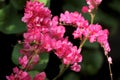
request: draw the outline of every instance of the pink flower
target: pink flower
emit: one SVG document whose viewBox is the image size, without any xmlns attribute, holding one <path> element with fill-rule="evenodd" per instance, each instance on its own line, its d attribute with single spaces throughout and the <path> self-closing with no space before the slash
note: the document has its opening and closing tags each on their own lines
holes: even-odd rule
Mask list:
<svg viewBox="0 0 120 80">
<path fill-rule="evenodd" d="M 108 61 L 111 65 L 112 63 L 112 58 L 110 57 L 108 57 Z"/>
<path fill-rule="evenodd" d="M 89 37 L 88 37 L 90 42 L 92 43 L 97 41 L 104 49 L 105 53 L 105 55 L 109 53 L 107 52 L 110 52 L 110 47 L 108 41 L 108 35 L 109 33 L 107 29 L 102 30 L 102 26 L 98 24 L 91 24 L 91 26 L 90 24 L 88 28 L 89 32 Z"/>
<path fill-rule="evenodd" d="M 37 64 L 39 62 L 39 58 L 40 59 L 38 54 L 34 54 L 36 55 L 32 56 L 32 62 L 33 64 Z"/>
<path fill-rule="evenodd" d="M 83 6 L 82 9 L 82 10 L 83 13 L 87 13 L 88 11 L 88 7 L 87 6 Z"/>
<path fill-rule="evenodd" d="M 98 36 L 99 36 L 99 31 L 103 30 L 102 29 L 101 25 L 97 24 L 93 25 L 95 24 L 91 24 L 91 26 L 90 24 L 88 30 L 89 28 L 89 39 L 91 43 L 92 43 L 96 41 Z"/>
<path fill-rule="evenodd" d="M 71 13 L 67 11 L 65 11 L 65 13 L 60 15 L 60 21 L 66 23 L 67 24 L 71 24 L 76 26 L 77 27 L 83 28 L 84 27 L 88 26 L 88 21 L 84 19 L 84 18 L 81 14 L 76 11 L 77 12 L 71 12 Z"/>
<path fill-rule="evenodd" d="M 34 79 L 32 80 L 45 80 L 46 76 L 45 72 L 41 72 L 41 73 L 35 75 Z"/>
<path fill-rule="evenodd" d="M 28 1 L 25 8 L 24 18 L 23 16 L 22 21 L 26 23 L 29 28 L 35 27 L 36 26 L 41 27 L 39 26 L 44 25 L 48 26 L 50 24 L 51 12 L 48 8 L 44 7 L 44 4 L 39 2 L 36 0 L 35 1 L 31 2 L 33 1 Z"/>
<path fill-rule="evenodd" d="M 24 35 L 25 42 L 31 43 L 34 42 L 39 42 L 41 38 L 42 33 L 41 35 L 40 30 L 40 29 L 36 27 L 34 28 L 29 30 L 25 33 L 24 33 L 23 37 Z"/>
<path fill-rule="evenodd" d="M 80 62 L 82 62 L 82 57 L 80 53 L 81 51 L 79 48 L 78 51 L 76 46 L 72 46 L 74 47 L 70 47 L 68 50 L 68 51 L 65 51 L 69 53 L 65 53 L 64 57 L 63 58 L 63 63 L 66 64 L 72 64 Z M 70 50 L 71 51 L 69 51 L 69 50 Z"/>
<path fill-rule="evenodd" d="M 77 28 L 73 33 L 74 39 L 78 38 L 82 39 L 82 34 L 83 36 L 84 29 Z"/>
<path fill-rule="evenodd" d="M 57 39 L 63 38 L 65 31 L 65 27 L 61 26 L 58 26 L 58 17 L 57 16 L 53 17 L 53 18 L 51 22 L 51 26 L 50 31 L 51 36 L 55 37 Z"/>
<path fill-rule="evenodd" d="M 53 44 L 52 39 L 49 35 L 44 35 L 43 39 L 41 39 L 41 45 L 45 50 L 49 52 L 50 51 L 52 50 L 52 42 Z"/>
<path fill-rule="evenodd" d="M 20 70 L 16 67 L 14 69 L 13 67 L 13 72 L 10 76 L 6 76 L 6 79 L 9 80 L 32 80 L 32 79 L 28 74 L 27 72 Z"/>
<path fill-rule="evenodd" d="M 70 42 L 66 39 L 62 41 L 61 40 L 57 41 L 54 49 L 55 49 L 55 53 L 61 60 L 62 58 L 63 63 L 66 65 L 77 63 L 81 62 L 82 61 L 82 57 L 80 53 L 81 51 L 81 49 L 77 49 L 77 47 L 72 45 L 72 43 Z"/>
<path fill-rule="evenodd" d="M 19 70 L 16 66 L 14 69 L 13 67 L 13 72 L 16 73 L 20 72 L 19 71 Z"/>
<path fill-rule="evenodd" d="M 28 57 L 26 55 L 22 57 L 19 57 L 19 64 L 23 67 L 21 68 L 25 68 L 28 62 Z"/>
<path fill-rule="evenodd" d="M 110 48 L 108 41 L 108 35 L 109 33 L 107 29 L 99 31 L 99 35 L 97 39 L 97 43 L 98 41 L 104 49 L 105 53 L 105 55 L 109 54 L 107 53 L 110 52 L 111 49 Z"/>
<path fill-rule="evenodd" d="M 69 49 L 69 46 L 73 45 L 70 43 L 69 44 L 67 40 L 63 40 L 62 42 L 62 40 L 58 40 L 56 43 L 55 47 L 54 45 L 55 53 L 59 58 L 63 58 L 67 49 L 68 51 Z M 69 52 L 70 52 L 71 51 L 69 51 Z"/>
<path fill-rule="evenodd" d="M 81 68 L 81 66 L 79 64 L 75 63 L 71 66 L 71 70 L 76 71 L 74 72 L 79 72 Z"/>
<path fill-rule="evenodd" d="M 90 10 L 94 10 L 92 9 L 97 8 L 102 1 L 103 0 L 86 0 L 86 1 L 88 5 Z"/>
</svg>

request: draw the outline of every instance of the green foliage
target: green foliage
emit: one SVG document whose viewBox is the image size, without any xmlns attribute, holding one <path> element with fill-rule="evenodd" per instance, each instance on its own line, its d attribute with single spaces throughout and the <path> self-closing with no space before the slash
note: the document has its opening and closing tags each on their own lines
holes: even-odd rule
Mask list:
<svg viewBox="0 0 120 80">
<path fill-rule="evenodd" d="M 91 50 L 87 49 L 82 52 L 83 56 L 83 60 L 81 64 L 81 71 L 83 74 L 92 75 L 96 74 L 102 65 L 103 61 L 103 57 L 100 51 L 95 49 L 96 50 L 92 49 L 89 49 Z"/>
<path fill-rule="evenodd" d="M 39 2 L 43 2 L 45 6 L 46 5 L 48 7 L 50 7 L 50 0 L 38 0 Z"/>
<path fill-rule="evenodd" d="M 8 5 L 0 9 L 0 28 L 1 26 L 2 25 L 6 23 L 4 21 L 6 20 L 8 13 L 9 15 L 10 5 Z"/>
<path fill-rule="evenodd" d="M 20 34 L 26 31 L 26 27 L 24 26 L 26 26 L 21 20 L 21 19 L 23 15 L 22 13 L 18 13 L 18 11 L 24 10 L 25 5 L 26 1 L 27 0 L 10 0 L 10 3 L 8 5 L 4 5 L 1 9 L 0 7 L 0 31 L 6 34 Z M 50 0 L 39 0 L 39 1 L 44 3 L 46 6 L 50 7 Z"/>
<path fill-rule="evenodd" d="M 49 60 L 49 53 L 41 53 L 40 55 L 40 59 L 38 64 L 35 66 L 33 70 L 36 70 L 41 72 L 42 71 L 47 67 L 47 64 Z"/>
<path fill-rule="evenodd" d="M 63 79 L 64 80 L 80 80 L 79 77 L 79 76 L 72 72 L 71 72 L 66 75 L 65 76 Z"/>
<path fill-rule="evenodd" d="M 50 8 L 50 0 L 48 0 L 46 6 Z"/>
<path fill-rule="evenodd" d="M 8 5 L 5 7 L 1 9 L 0 10 L 0 31 L 7 34 L 15 34 L 22 33 L 26 30 L 25 25 L 21 20 L 21 18 L 22 16 L 16 12 L 14 8 L 9 4 L 10 5 Z"/>
<path fill-rule="evenodd" d="M 23 45 L 18 44 L 17 43 L 14 47 L 12 54 L 12 60 L 14 64 L 18 65 L 19 64 L 18 61 L 19 56 L 20 58 L 20 53 L 19 52 Z"/>
<path fill-rule="evenodd" d="M 35 66 L 33 70 L 38 71 L 43 71 L 46 67 L 49 60 L 49 54 L 47 53 L 41 53 L 40 55 L 40 59 L 38 64 Z M 19 63 L 18 64 L 18 59 L 20 56 L 20 52 L 19 54 L 20 48 L 21 50 L 23 45 L 17 44 L 16 44 L 13 50 L 12 55 L 12 60 L 14 64 L 18 65 Z"/>
</svg>

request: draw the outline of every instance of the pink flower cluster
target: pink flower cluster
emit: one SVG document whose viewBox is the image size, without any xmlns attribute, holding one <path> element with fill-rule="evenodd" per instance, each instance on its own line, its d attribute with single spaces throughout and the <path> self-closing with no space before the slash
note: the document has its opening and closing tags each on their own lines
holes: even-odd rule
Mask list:
<svg viewBox="0 0 120 80">
<path fill-rule="evenodd" d="M 32 79 L 28 73 L 24 71 L 20 70 L 16 67 L 14 69 L 13 67 L 13 72 L 10 76 L 6 76 L 7 80 L 31 80 Z"/>
<path fill-rule="evenodd" d="M 55 53 L 61 60 L 62 58 L 63 63 L 66 65 L 67 65 L 71 64 L 71 66 L 72 64 L 71 69 L 77 72 L 81 71 L 80 70 L 80 65 L 78 63 L 82 62 L 82 56 L 80 55 L 81 49 L 77 49 L 77 48 L 78 47 L 74 46 L 73 45 L 70 41 L 69 43 L 67 39 L 63 40 L 58 40 L 55 44 L 55 49 L 54 47 L 55 51 Z"/>
<path fill-rule="evenodd" d="M 69 13 L 67 10 L 64 14 L 61 14 L 60 19 L 60 21 L 66 24 L 69 24 L 76 25 L 76 29 L 77 28 L 73 33 L 74 38 L 77 39 L 75 38 L 80 38 L 82 40 L 87 37 L 91 43 L 96 42 L 96 41 L 101 44 L 102 47 L 104 48 L 105 54 L 109 54 L 107 53 L 110 52 L 110 47 L 108 41 L 108 35 L 109 33 L 107 29 L 102 30 L 102 26 L 98 24 L 91 24 L 89 25 L 88 21 L 83 18 L 85 17 L 81 17 L 83 16 L 77 12 L 73 12 Z"/>
<path fill-rule="evenodd" d="M 92 10 L 93 10 L 99 6 L 99 4 L 103 1 L 101 0 L 86 0 L 86 1 L 88 5 L 89 6 L 83 6 L 82 11 L 83 13 L 92 12 Z"/>
<path fill-rule="evenodd" d="M 75 71 L 80 71 L 80 65 L 78 63 L 82 61 L 82 57 L 80 53 L 80 50 L 76 48 L 78 47 L 72 45 L 72 43 L 67 40 L 68 39 L 63 37 L 65 32 L 65 27 L 61 25 L 59 25 L 59 18 L 56 16 L 51 19 L 52 16 L 50 10 L 47 8 L 43 6 L 45 5 L 37 1 L 32 2 L 30 1 L 28 1 L 26 6 L 24 16 L 21 20 L 27 24 L 27 31 L 28 32 L 24 33 L 24 47 L 21 51 L 21 54 L 24 56 L 19 58 L 19 62 L 23 67 L 24 68 L 28 63 L 29 59 L 33 58 L 33 57 L 35 54 L 39 54 L 45 51 L 46 52 L 54 51 L 55 54 L 62 60 L 65 65 L 67 65 L 71 64 L 72 68 L 71 69 Z M 36 62 L 38 62 L 38 57 L 35 58 Z M 35 63 L 33 59 L 31 64 L 33 64 Z M 77 15 L 78 14 L 77 12 L 75 16 Z M 32 58 L 31 56 L 32 55 Z"/>
<path fill-rule="evenodd" d="M 26 2 L 28 3 L 26 4 L 24 16 L 23 15 L 22 21 L 26 23 L 27 27 L 27 33 L 26 31 L 23 35 L 24 38 L 23 47 L 20 51 L 20 52 L 22 56 L 18 58 L 19 62 L 19 64 L 23 67 L 19 70 L 17 67 L 13 69 L 13 73 L 9 76 L 6 76 L 7 80 L 32 80 L 31 76 L 25 71 L 23 71 L 24 69 L 29 70 L 33 68 L 39 62 L 40 58 L 40 54 L 44 52 L 48 52 L 53 51 L 56 56 L 60 59 L 61 59 L 62 63 L 67 66 L 70 65 L 71 70 L 78 72 L 80 71 L 81 67 L 79 63 L 82 62 L 81 47 L 78 50 L 77 46 L 74 46 L 69 40 L 68 42 L 68 37 L 64 37 L 65 29 L 64 25 L 71 25 L 77 29 L 71 34 L 74 36 L 74 39 L 79 38 L 81 41 L 85 39 L 88 39 L 91 43 L 96 42 L 97 42 L 104 48 L 105 54 L 106 56 L 110 51 L 110 47 L 108 41 L 108 37 L 109 33 L 107 29 L 105 29 L 103 30 L 101 25 L 97 24 L 88 24 L 90 23 L 86 20 L 84 18 L 81 13 L 77 12 L 78 11 L 73 12 L 65 11 L 65 13 L 61 13 L 60 18 L 57 16 L 55 16 L 53 17 L 50 10 L 46 7 L 44 7 L 44 4 L 39 2 L 36 0 L 33 1 L 31 0 Z M 82 11 L 82 12 L 87 13 L 85 12 L 90 12 L 94 9 L 98 7 L 102 0 L 86 0 L 88 6 L 83 6 Z M 46 79 L 46 75 L 45 72 L 41 72 L 41 73 L 36 74 L 33 80 L 44 80 Z M 112 60 L 110 56 L 108 59 L 108 60 L 110 64 L 112 64 Z"/>
<path fill-rule="evenodd" d="M 20 70 L 16 67 L 14 69 L 13 67 L 13 72 L 10 76 L 6 76 L 7 80 L 41 80 L 45 80 L 46 76 L 45 72 L 43 72 L 36 74 L 34 78 L 32 79 L 32 78 L 27 72 Z"/>
<path fill-rule="evenodd" d="M 65 22 L 67 24 L 71 24 L 76 26 L 77 27 L 78 26 L 82 28 L 83 28 L 87 26 L 88 26 L 88 21 L 83 18 L 85 17 L 81 16 L 83 15 L 78 12 L 77 11 L 73 12 L 70 13 L 69 11 L 65 11 L 64 15 L 62 12 L 60 16 L 60 21 L 63 22 Z"/>
<path fill-rule="evenodd" d="M 90 42 L 92 43 L 96 41 L 99 43 L 100 43 L 100 45 L 104 48 L 105 54 L 105 55 L 109 54 L 107 53 L 110 52 L 110 47 L 108 41 L 108 37 L 109 33 L 107 29 L 102 30 L 102 26 L 98 24 L 91 24 L 91 26 L 90 24 L 88 28 L 89 30 L 89 37 L 88 37 Z"/>
<path fill-rule="evenodd" d="M 48 25 L 49 26 L 51 16 L 51 12 L 46 6 L 45 8 L 43 3 L 40 3 L 36 0 L 35 1 L 31 2 L 33 1 L 28 1 L 26 5 L 24 16 L 22 19 L 22 21 L 26 23 L 28 28 L 30 28 L 30 29 L 36 26 L 37 27 L 41 27 L 45 29 Z M 40 30 L 42 30 L 41 28 Z"/>
<path fill-rule="evenodd" d="M 36 74 L 34 78 L 34 80 L 45 80 L 46 79 L 46 75 L 45 72 L 41 72 L 41 73 Z"/>
</svg>

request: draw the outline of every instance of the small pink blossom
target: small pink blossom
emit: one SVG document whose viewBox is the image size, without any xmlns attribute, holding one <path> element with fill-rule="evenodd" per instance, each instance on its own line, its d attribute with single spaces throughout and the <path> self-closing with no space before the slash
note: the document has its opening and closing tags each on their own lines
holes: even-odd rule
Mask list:
<svg viewBox="0 0 120 80">
<path fill-rule="evenodd" d="M 40 58 L 38 54 L 34 54 L 36 55 L 32 56 L 32 62 L 33 64 L 37 64 L 38 63 Z"/>
<path fill-rule="evenodd" d="M 19 64 L 23 67 L 21 68 L 25 68 L 28 62 L 28 57 L 26 55 L 22 57 L 19 57 Z"/>
<path fill-rule="evenodd" d="M 79 64 L 75 63 L 71 66 L 71 70 L 76 71 L 74 72 L 79 72 L 81 68 L 81 66 Z"/>
<path fill-rule="evenodd" d="M 13 72 L 16 73 L 20 72 L 19 71 L 19 70 L 16 66 L 14 69 L 13 67 Z"/>
<path fill-rule="evenodd" d="M 102 1 L 103 0 L 86 0 L 87 3 L 90 10 L 94 10 L 92 9 L 97 8 Z"/>
<path fill-rule="evenodd" d="M 91 24 L 91 26 L 90 24 L 88 28 L 89 30 L 89 39 L 91 43 L 95 42 L 96 41 L 98 36 L 99 36 L 99 31 L 103 30 L 102 29 L 101 25 L 97 24 Z"/>
<path fill-rule="evenodd" d="M 111 65 L 112 63 L 112 58 L 110 57 L 108 57 L 108 61 Z"/>
<path fill-rule="evenodd" d="M 41 38 L 42 33 L 41 35 L 40 30 L 40 29 L 36 27 L 33 29 L 28 30 L 26 33 L 24 33 L 23 37 L 24 35 L 25 42 L 32 43 L 34 41 L 39 42 Z"/>
<path fill-rule="evenodd" d="M 41 39 L 41 46 L 45 49 L 47 50 L 45 51 L 49 51 L 48 52 L 52 50 L 52 42 L 53 44 L 52 39 L 49 35 L 44 35 L 43 39 Z"/>
<path fill-rule="evenodd" d="M 109 33 L 107 29 L 99 31 L 99 35 L 97 39 L 97 43 L 98 41 L 104 49 L 105 53 L 105 55 L 109 54 L 107 53 L 110 52 L 111 48 L 110 50 L 110 46 L 108 42 L 108 37 Z"/>
<path fill-rule="evenodd" d="M 74 39 L 79 38 L 81 39 L 84 31 L 84 29 L 77 28 L 73 33 Z"/>
<path fill-rule="evenodd" d="M 51 26 L 50 31 L 51 36 L 52 36 L 59 39 L 62 38 L 63 38 L 65 31 L 65 27 L 63 26 L 58 26 L 58 17 L 56 16 L 54 17 L 53 18 L 51 22 Z"/>
<path fill-rule="evenodd" d="M 45 72 L 41 72 L 41 73 L 35 75 L 34 79 L 32 80 L 45 80 L 46 76 Z"/>
<path fill-rule="evenodd" d="M 82 9 L 82 10 L 83 13 L 87 13 L 88 11 L 88 7 L 87 6 L 83 6 Z"/>
</svg>

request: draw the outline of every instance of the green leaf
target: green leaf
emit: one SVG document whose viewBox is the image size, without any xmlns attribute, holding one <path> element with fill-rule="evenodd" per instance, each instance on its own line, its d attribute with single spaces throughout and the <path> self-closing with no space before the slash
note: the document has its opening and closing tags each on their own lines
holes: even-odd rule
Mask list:
<svg viewBox="0 0 120 80">
<path fill-rule="evenodd" d="M 26 1 L 27 0 L 10 0 L 11 4 L 13 5 L 15 9 L 20 10 L 22 10 L 24 8 Z"/>
<path fill-rule="evenodd" d="M 80 80 L 78 75 L 72 72 L 71 72 L 66 75 L 65 76 L 63 79 L 64 80 Z"/>
<path fill-rule="evenodd" d="M 14 64 L 18 65 L 19 64 L 18 59 L 20 57 L 20 53 L 19 52 L 22 47 L 22 45 L 18 44 L 17 43 L 14 47 L 12 54 L 12 60 Z"/>
<path fill-rule="evenodd" d="M 46 6 L 50 8 L 50 0 L 48 0 L 46 4 Z"/>
<path fill-rule="evenodd" d="M 37 71 L 33 70 L 28 72 L 29 74 L 32 78 L 33 79 L 37 73 L 40 73 Z"/>
<path fill-rule="evenodd" d="M 47 64 L 49 60 L 49 53 L 41 53 L 40 55 L 40 59 L 38 64 L 35 66 L 33 70 L 36 70 L 41 72 L 42 71 L 47 67 Z"/>
<path fill-rule="evenodd" d="M 87 51 L 84 51 L 82 52 L 83 56 L 83 60 L 81 64 L 81 71 L 83 74 L 92 75 L 96 74 L 102 65 L 103 61 L 103 59 L 102 55 L 99 50 L 92 50 L 94 49 L 88 50 L 87 48 Z"/>
<path fill-rule="evenodd" d="M 4 7 L 0 9 L 0 25 L 6 24 L 5 23 L 6 18 L 7 20 L 7 15 L 9 15 L 10 7 L 10 5 L 8 5 L 4 6 Z"/>
<path fill-rule="evenodd" d="M 46 5 L 48 7 L 50 7 L 50 0 L 38 0 L 39 2 L 43 2 L 45 6 Z"/>
<path fill-rule="evenodd" d="M 24 33 L 22 32 L 26 31 L 26 29 L 25 25 L 21 20 L 22 16 L 15 11 L 11 5 L 7 5 L 9 6 L 4 9 L 0 11 L 0 17 L 3 19 L 0 19 L 1 23 L 0 21 L 0 31 L 6 34 L 13 34 Z M 9 12 L 9 16 L 8 14 Z M 5 17 L 2 17 L 3 16 Z"/>
</svg>

